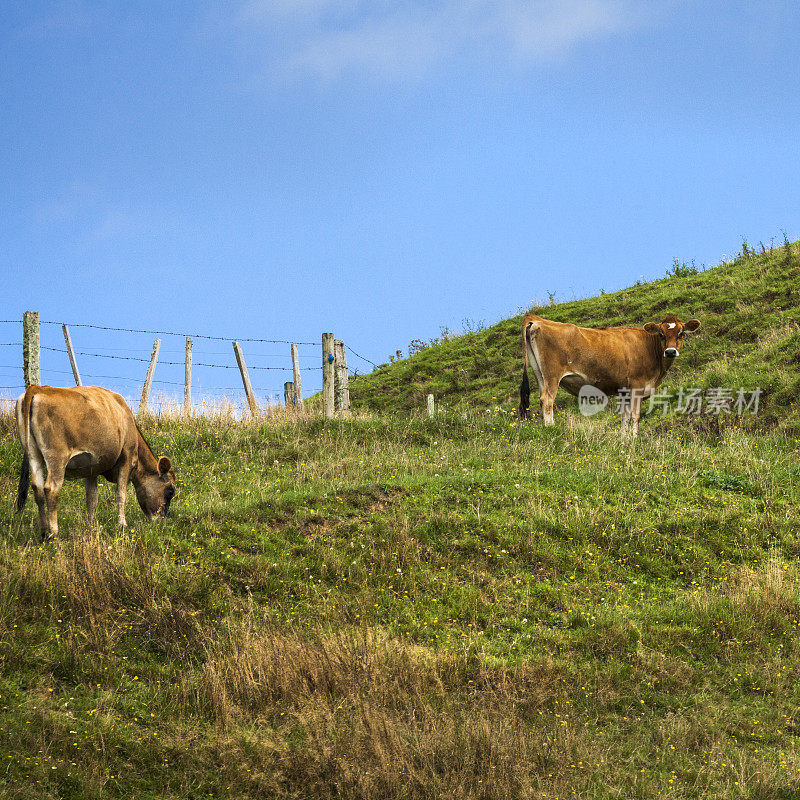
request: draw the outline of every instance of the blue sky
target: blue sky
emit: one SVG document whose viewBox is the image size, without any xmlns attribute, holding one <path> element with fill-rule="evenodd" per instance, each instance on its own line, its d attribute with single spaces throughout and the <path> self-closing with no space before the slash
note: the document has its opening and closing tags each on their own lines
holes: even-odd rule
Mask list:
<svg viewBox="0 0 800 800">
<path fill-rule="evenodd" d="M 800 237 L 800 60 L 800 9 L 791 1 L 634 0 L 240 0 L 236 2 L 12 2 L 0 19 L 2 282 L 0 318 L 17 320 L 25 309 L 39 310 L 43 320 L 254 338 L 317 341 L 330 330 L 365 357 L 380 363 L 415 338 L 428 339 L 469 319 L 490 324 L 554 293 L 557 300 L 586 296 L 662 275 L 674 259 L 712 264 L 748 243 Z M 77 350 L 148 358 L 153 336 L 73 328 Z M 87 378 L 137 397 L 146 364 L 86 357 L 78 360 Z M 288 346 L 246 344 L 249 365 L 288 366 Z M 197 368 L 199 391 L 238 386 L 234 370 Z M 195 361 L 234 364 L 229 344 L 195 340 Z M 69 384 L 68 364 L 62 352 L 43 352 L 43 381 Z M 0 346 L 0 386 L 20 384 L 18 349 Z M 279 390 L 288 373 L 256 370 L 252 380 L 262 393 Z M 164 364 L 155 374 L 165 392 L 182 380 L 182 367 Z M 165 336 L 161 360 L 181 361 L 182 340 Z M 59 327 L 42 327 L 42 344 L 64 347 Z M 19 325 L 1 324 L 0 343 L 20 340 Z M 316 367 L 320 348 L 300 347 L 304 367 Z M 306 389 L 319 387 L 318 373 L 308 371 Z M 370 365 L 351 356 L 350 366 L 364 372 Z"/>
</svg>

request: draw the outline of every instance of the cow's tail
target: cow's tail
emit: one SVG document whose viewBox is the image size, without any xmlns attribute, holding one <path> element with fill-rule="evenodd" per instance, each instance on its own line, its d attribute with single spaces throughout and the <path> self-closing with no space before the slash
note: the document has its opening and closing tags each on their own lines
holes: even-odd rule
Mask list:
<svg viewBox="0 0 800 800">
<path fill-rule="evenodd" d="M 26 502 L 30 484 L 29 438 L 30 430 L 30 414 L 33 391 L 29 387 L 23 395 L 17 400 L 16 413 L 18 433 L 23 449 L 23 458 L 20 471 L 20 477 L 16 502 L 16 512 L 22 512 Z"/>
<path fill-rule="evenodd" d="M 527 418 L 530 410 L 530 386 L 528 372 L 528 361 L 529 337 L 538 335 L 538 328 L 534 320 L 526 317 L 523 321 L 521 336 L 522 342 L 523 368 L 523 374 L 520 389 L 520 399 L 519 412 L 520 418 Z"/>
<path fill-rule="evenodd" d="M 519 412 L 520 418 L 524 419 L 528 417 L 530 408 L 530 390 L 527 366 L 526 364 L 523 369 L 523 374 L 520 389 L 520 401 Z"/>
</svg>

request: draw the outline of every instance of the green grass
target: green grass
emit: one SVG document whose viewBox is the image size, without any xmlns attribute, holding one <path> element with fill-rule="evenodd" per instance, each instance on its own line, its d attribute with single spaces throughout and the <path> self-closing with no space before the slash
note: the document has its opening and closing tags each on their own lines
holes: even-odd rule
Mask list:
<svg viewBox="0 0 800 800">
<path fill-rule="evenodd" d="M 170 798 L 305 798 L 367 800 L 441 798 L 682 798 L 786 800 L 800 796 L 800 567 L 800 450 L 793 394 L 797 358 L 796 255 L 785 250 L 746 258 L 696 276 L 683 270 L 661 282 L 546 310 L 550 317 L 595 323 L 647 320 L 662 310 L 702 318 L 705 332 L 687 345 L 678 379 L 694 386 L 727 385 L 768 388 L 763 413 L 755 417 L 660 416 L 645 423 L 638 441 L 622 440 L 614 414 L 582 419 L 567 401 L 553 428 L 517 421 L 511 410 L 519 368 L 514 320 L 444 344 L 355 382 L 354 397 L 364 410 L 350 420 L 148 420 L 144 429 L 156 452 L 173 458 L 180 486 L 171 517 L 149 526 L 131 499 L 126 532 L 117 531 L 112 486 L 102 483 L 97 527 L 86 528 L 82 485 L 67 484 L 61 495 L 59 540 L 40 545 L 34 503 L 13 515 L 20 451 L 10 416 L 0 421 L 0 798 Z M 446 410 L 432 419 L 407 411 L 432 382 Z"/>
<path fill-rule="evenodd" d="M 456 414 L 430 419 L 400 415 L 342 421 L 248 425 L 163 421 L 148 431 L 156 450 L 174 457 L 181 489 L 173 517 L 150 526 L 132 505 L 129 532 L 117 533 L 110 489 L 101 499 L 99 531 L 85 529 L 81 486 L 68 485 L 62 496 L 60 541 L 39 545 L 33 503 L 19 519 L 11 513 L 19 449 L 9 419 L 3 422 L 0 611 L 2 796 L 55 798 L 348 797 L 628 797 L 789 798 L 800 792 L 800 756 L 797 751 L 800 595 L 798 587 L 798 444 L 780 430 L 757 434 L 731 426 L 717 433 L 675 425 L 621 444 L 614 420 L 568 417 L 553 428 L 517 423 L 510 414 Z"/>
</svg>

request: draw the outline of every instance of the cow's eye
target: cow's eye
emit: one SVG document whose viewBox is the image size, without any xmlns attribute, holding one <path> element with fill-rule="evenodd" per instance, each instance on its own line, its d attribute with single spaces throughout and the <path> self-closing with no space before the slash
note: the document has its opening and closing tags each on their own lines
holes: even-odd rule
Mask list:
<svg viewBox="0 0 800 800">
<path fill-rule="evenodd" d="M 678 338 L 684 338 L 684 331 L 682 331 L 678 334 Z"/>
</svg>

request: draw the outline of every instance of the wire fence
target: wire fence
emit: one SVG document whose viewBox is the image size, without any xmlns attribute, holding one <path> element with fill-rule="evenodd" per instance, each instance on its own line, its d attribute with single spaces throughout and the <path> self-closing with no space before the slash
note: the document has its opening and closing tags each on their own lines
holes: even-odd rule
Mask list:
<svg viewBox="0 0 800 800">
<path fill-rule="evenodd" d="M 134 329 L 106 326 L 84 323 L 70 323 L 41 320 L 40 325 L 55 325 L 60 326 L 65 325 L 69 328 L 87 328 L 117 332 L 137 333 L 160 336 L 176 336 L 184 338 L 202 339 L 231 342 L 236 341 L 248 343 L 294 344 L 310 346 L 322 346 L 318 342 L 294 342 L 290 340 L 253 338 L 241 338 L 223 337 L 203 334 L 158 330 Z"/>
<path fill-rule="evenodd" d="M 253 391 L 261 402 L 270 404 L 283 402 L 284 383 L 293 381 L 294 373 L 290 345 L 297 345 L 301 371 L 306 378 L 303 382 L 303 395 L 308 396 L 320 390 L 322 381 L 321 342 L 295 341 L 288 339 L 251 337 L 228 337 L 195 332 L 141 329 L 76 322 L 68 323 L 51 320 L 40 320 L 40 370 L 42 383 L 57 385 L 71 384 L 75 381 L 60 328 L 64 325 L 70 330 L 81 379 L 84 384 L 98 381 L 132 399 L 144 384 L 146 367 L 151 361 L 152 340 L 143 337 L 164 337 L 168 340 L 192 338 L 192 395 L 199 398 L 230 399 L 231 393 L 243 394 L 243 385 L 235 380 L 217 380 L 239 370 L 233 348 L 223 351 L 218 344 L 238 342 L 243 347 L 248 372 L 254 373 Z M 1 319 L 0 325 L 0 396 L 24 390 L 22 344 L 6 326 L 22 325 L 22 320 Z M 185 387 L 186 348 L 172 345 L 159 350 L 168 358 L 158 359 L 152 384 L 164 397 L 156 397 L 156 403 L 175 404 L 179 388 Z M 348 347 L 349 354 L 372 369 L 379 365 Z M 360 372 L 351 365 L 350 374 Z M 19 355 L 17 362 L 14 347 Z"/>
</svg>

